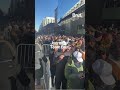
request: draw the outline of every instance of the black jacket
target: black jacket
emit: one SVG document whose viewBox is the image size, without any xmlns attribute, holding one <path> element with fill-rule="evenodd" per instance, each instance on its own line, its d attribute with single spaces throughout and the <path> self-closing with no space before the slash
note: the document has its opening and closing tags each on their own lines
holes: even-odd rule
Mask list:
<svg viewBox="0 0 120 90">
<path fill-rule="evenodd" d="M 56 68 L 56 74 L 55 72 L 56 78 L 57 80 L 61 80 L 65 79 L 64 71 L 66 63 L 67 63 L 68 57 L 67 55 L 65 58 L 64 56 L 64 59 L 57 63 Z"/>
</svg>

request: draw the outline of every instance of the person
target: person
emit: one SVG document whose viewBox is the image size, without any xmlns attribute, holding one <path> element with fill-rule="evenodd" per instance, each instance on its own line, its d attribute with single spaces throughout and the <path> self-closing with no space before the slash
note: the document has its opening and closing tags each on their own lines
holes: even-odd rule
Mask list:
<svg viewBox="0 0 120 90">
<path fill-rule="evenodd" d="M 58 60 L 56 66 L 56 70 L 55 77 L 56 75 L 55 81 L 55 85 L 56 89 L 60 89 L 62 83 L 62 89 L 66 89 L 67 83 L 67 81 L 65 77 L 64 72 L 65 66 L 67 62 L 67 57 L 64 56 L 64 54 L 61 54 L 58 58 Z"/>
<path fill-rule="evenodd" d="M 34 28 L 35 27 L 31 27 L 30 31 L 26 32 L 23 37 L 22 42 L 22 43 L 27 44 L 34 44 L 35 42 L 34 43 L 35 38 L 34 33 L 35 35 Z M 29 29 L 29 28 L 28 27 L 28 29 Z"/>
<path fill-rule="evenodd" d="M 100 53 L 100 55 L 99 59 L 96 60 L 92 65 L 93 70 L 95 74 L 94 76 L 94 80 L 96 85 L 95 86 L 96 90 L 114 90 L 115 82 L 116 82 L 115 79 L 112 74 L 112 65 L 107 62 L 107 57 L 105 56 L 107 56 L 105 52 L 103 51 L 98 52 Z"/>
<path fill-rule="evenodd" d="M 51 77 L 52 83 L 52 87 L 54 87 L 54 80 L 56 68 L 55 59 L 54 57 L 55 53 L 52 49 L 49 56 L 50 63 L 50 67 Z"/>
<path fill-rule="evenodd" d="M 67 89 L 77 89 L 84 90 L 85 86 L 84 85 L 85 79 L 85 75 L 83 67 L 83 62 L 82 55 L 79 51 L 75 51 L 68 60 L 68 61 L 65 67 L 65 76 L 67 80 Z"/>
<path fill-rule="evenodd" d="M 40 80 L 43 76 L 43 70 L 42 59 L 39 59 L 39 67 L 38 64 L 35 68 L 35 77 L 36 81 L 35 79 L 36 83 L 34 84 L 38 85 L 42 84 L 40 82 Z M 37 61 L 36 63 L 38 63 Z"/>
<path fill-rule="evenodd" d="M 116 37 L 116 40 L 113 41 L 111 45 L 109 50 L 110 56 L 111 59 L 117 61 L 119 61 L 120 59 L 120 35 L 119 33 Z"/>
<path fill-rule="evenodd" d="M 112 37 L 109 33 L 105 33 L 102 38 L 101 43 L 101 44 L 100 48 L 104 50 L 106 50 L 108 56 L 109 54 L 109 50 L 112 43 Z"/>
<path fill-rule="evenodd" d="M 89 38 L 88 42 L 88 46 L 86 48 L 86 61 L 85 62 L 86 68 L 91 74 L 92 72 L 91 73 L 92 64 L 96 59 L 96 54 L 95 41 L 94 37 L 90 37 L 92 38 Z"/>
<path fill-rule="evenodd" d="M 101 41 L 103 37 L 102 33 L 97 31 L 96 30 L 95 37 L 95 45 L 96 43 L 95 47 L 98 49 L 96 49 L 98 52 L 100 47 L 101 49 Z"/>
<path fill-rule="evenodd" d="M 87 33 L 85 37 L 87 41 L 88 40 L 90 36 L 91 38 L 93 35 L 93 38 L 96 30 L 91 26 L 89 26 L 86 28 L 87 32 Z"/>
</svg>

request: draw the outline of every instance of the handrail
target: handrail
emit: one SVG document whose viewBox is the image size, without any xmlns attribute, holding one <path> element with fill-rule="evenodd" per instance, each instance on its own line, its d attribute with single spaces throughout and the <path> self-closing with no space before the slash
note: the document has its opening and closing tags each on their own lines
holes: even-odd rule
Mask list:
<svg viewBox="0 0 120 90">
<path fill-rule="evenodd" d="M 50 52 L 50 44 L 43 44 L 43 52 L 45 56 L 48 56 Z"/>
</svg>

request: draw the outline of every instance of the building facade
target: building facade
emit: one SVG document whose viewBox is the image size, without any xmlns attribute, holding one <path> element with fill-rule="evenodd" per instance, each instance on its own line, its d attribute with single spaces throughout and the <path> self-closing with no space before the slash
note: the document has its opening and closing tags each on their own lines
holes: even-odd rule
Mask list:
<svg viewBox="0 0 120 90">
<path fill-rule="evenodd" d="M 11 2 L 9 10 L 9 15 L 12 16 L 21 16 L 29 18 L 29 17 L 32 18 L 30 17 L 34 18 L 34 10 L 35 12 L 34 7 L 34 0 L 11 0 Z"/>
<path fill-rule="evenodd" d="M 43 34 L 44 33 L 45 34 L 49 34 L 54 32 L 55 20 L 55 18 L 53 17 L 46 17 L 42 20 L 39 30 L 39 32 Z"/>
<path fill-rule="evenodd" d="M 85 25 L 85 0 L 79 0 L 71 9 L 67 11 L 63 17 L 61 18 L 59 22 L 58 22 L 62 30 L 64 30 L 65 34 L 70 34 L 74 35 L 79 34 L 85 34 L 84 23 Z"/>
<path fill-rule="evenodd" d="M 42 28 L 51 23 L 55 23 L 55 18 L 53 17 L 45 17 L 42 22 L 41 24 L 41 28 Z"/>
</svg>

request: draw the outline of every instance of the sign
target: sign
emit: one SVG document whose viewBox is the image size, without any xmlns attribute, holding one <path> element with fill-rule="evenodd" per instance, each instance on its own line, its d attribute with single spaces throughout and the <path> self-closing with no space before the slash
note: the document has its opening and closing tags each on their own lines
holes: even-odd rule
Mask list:
<svg viewBox="0 0 120 90">
<path fill-rule="evenodd" d="M 68 48 L 68 43 L 64 41 L 60 42 L 52 42 L 50 46 L 52 46 L 50 47 L 54 49 L 55 48 Z"/>
<path fill-rule="evenodd" d="M 75 17 L 80 18 L 82 18 L 82 14 L 81 13 L 79 14 L 72 13 L 72 17 L 75 18 Z"/>
<path fill-rule="evenodd" d="M 83 13 L 78 14 L 72 13 L 72 21 L 76 21 L 75 20 L 83 17 L 82 14 Z"/>
</svg>

